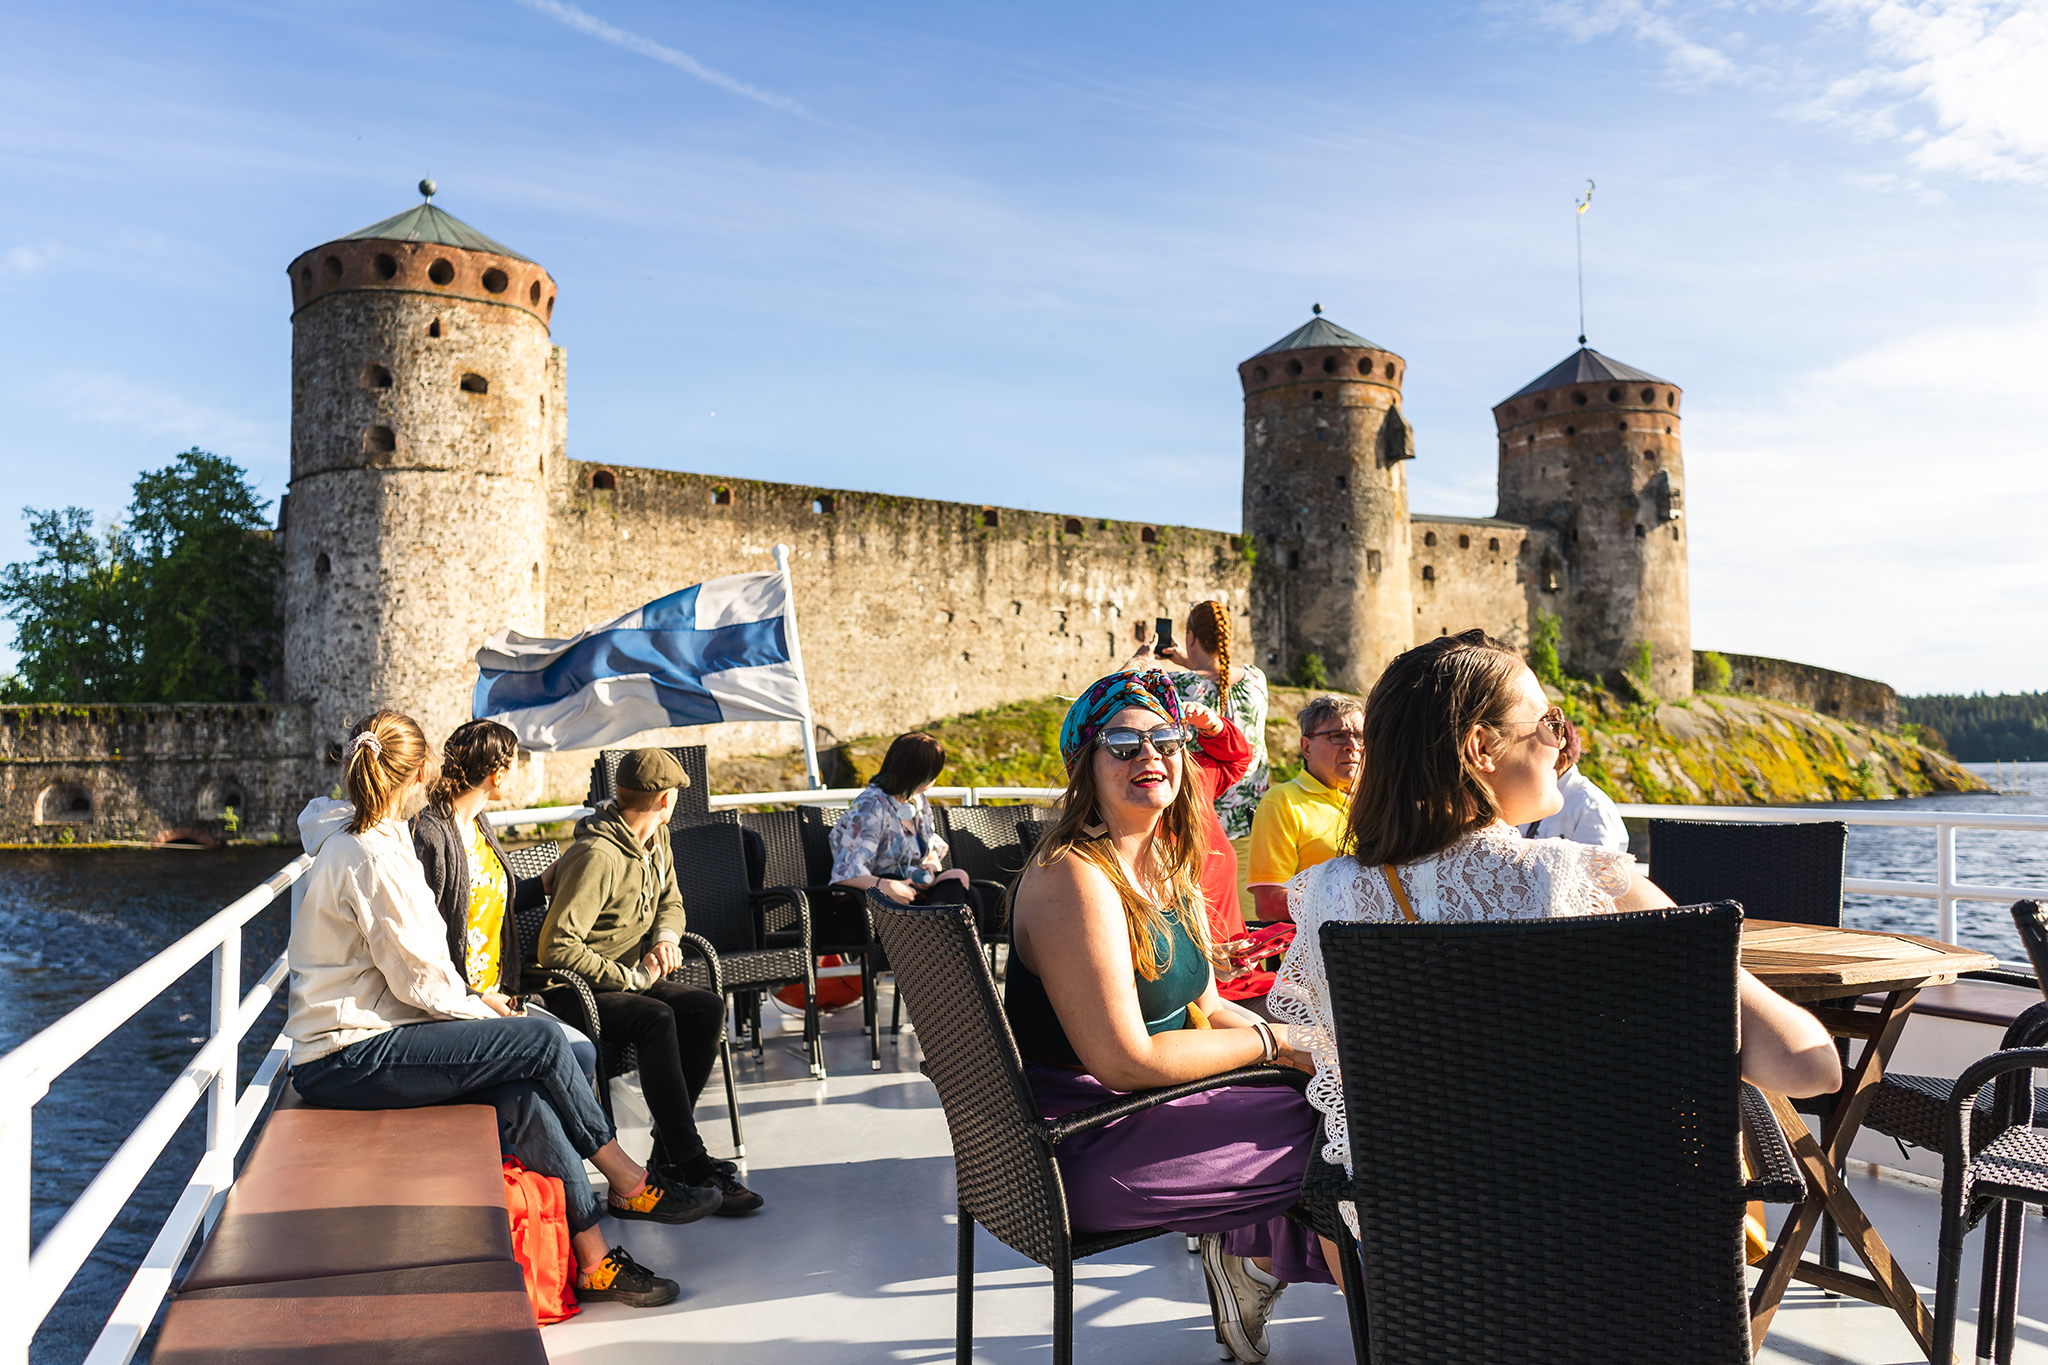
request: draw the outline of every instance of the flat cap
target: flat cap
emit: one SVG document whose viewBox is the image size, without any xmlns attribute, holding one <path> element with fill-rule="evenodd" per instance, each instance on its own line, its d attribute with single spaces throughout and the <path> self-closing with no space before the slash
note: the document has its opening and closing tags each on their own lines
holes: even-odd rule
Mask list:
<svg viewBox="0 0 2048 1365">
<path fill-rule="evenodd" d="M 679 760 L 664 748 L 652 747 L 632 751 L 620 763 L 615 779 L 618 789 L 640 792 L 657 792 L 690 786 L 690 778 Z"/>
</svg>

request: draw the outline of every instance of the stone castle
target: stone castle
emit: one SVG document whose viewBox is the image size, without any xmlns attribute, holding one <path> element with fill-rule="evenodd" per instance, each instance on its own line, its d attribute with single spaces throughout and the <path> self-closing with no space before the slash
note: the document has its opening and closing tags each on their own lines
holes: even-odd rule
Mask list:
<svg viewBox="0 0 2048 1365">
<path fill-rule="evenodd" d="M 1650 646 L 1657 692 L 1683 696 L 1692 686 L 1676 386 L 1583 349 L 1499 406 L 1501 500 L 1495 519 L 1411 514 L 1404 472 L 1416 439 L 1401 410 L 1403 358 L 1318 316 L 1238 367 L 1245 398 L 1244 534 L 614 466 L 568 455 L 565 353 L 549 337 L 558 286 L 547 270 L 427 203 L 302 254 L 289 268 L 293 327 L 291 484 L 281 509 L 288 696 L 308 701 L 316 743 L 336 738 L 369 706 L 399 705 L 439 735 L 467 718 L 476 647 L 497 628 L 561 637 L 705 577 L 768 567 L 773 544 L 790 544 L 814 706 L 820 726 L 843 737 L 1078 687 L 1129 653 L 1134 625 L 1213 597 L 1230 604 L 1258 663 L 1281 675 L 1316 653 L 1334 685 L 1363 691 L 1388 659 L 1422 638 L 1477 625 L 1521 643 L 1540 611 L 1559 616 L 1567 666 L 1609 674 Z M 529 794 L 569 794 L 585 767 L 580 757 L 528 777 Z M 791 737 L 726 733 L 720 747 L 787 747 Z"/>
<path fill-rule="evenodd" d="M 1219 598 L 1237 621 L 1238 655 L 1283 678 L 1316 654 L 1334 686 L 1363 692 L 1391 657 L 1423 639 L 1476 626 L 1521 645 L 1544 615 L 1558 618 L 1562 661 L 1575 673 L 1610 677 L 1627 668 L 1665 697 L 1688 695 L 1692 683 L 1678 386 L 1583 347 L 1498 405 L 1499 505 L 1494 518 L 1412 513 L 1405 474 L 1417 440 L 1402 410 L 1404 358 L 1318 315 L 1238 366 L 1245 407 L 1241 534 L 699 474 L 625 467 L 569 456 L 566 355 L 550 338 L 558 284 L 544 269 L 427 201 L 292 260 L 291 478 L 277 515 L 284 549 L 285 700 L 235 721 L 253 737 L 189 776 L 209 793 L 277 788 L 277 809 L 240 810 L 242 828 L 289 830 L 297 796 L 276 772 L 278 735 L 300 737 L 307 795 L 334 784 L 320 756 L 365 711 L 388 704 L 415 714 L 436 740 L 469 716 L 476 648 L 498 628 L 560 638 L 708 577 L 772 567 L 772 546 L 789 544 L 815 717 L 826 743 L 1018 700 L 1074 691 L 1130 654 L 1137 625 Z M 647 742 L 708 742 L 727 755 L 792 749 L 795 726 L 747 724 L 655 733 Z M 522 802 L 581 797 L 589 755 L 530 756 L 514 788 Z M 0 797 L 0 825 L 39 823 L 46 794 L 26 769 Z M 8 744 L 64 762 L 63 717 L 43 716 Z M 80 752 L 58 802 L 77 821 L 97 777 Z M 180 825 L 209 816 L 197 808 L 123 822 Z M 235 776 L 240 746 L 265 776 Z"/>
</svg>

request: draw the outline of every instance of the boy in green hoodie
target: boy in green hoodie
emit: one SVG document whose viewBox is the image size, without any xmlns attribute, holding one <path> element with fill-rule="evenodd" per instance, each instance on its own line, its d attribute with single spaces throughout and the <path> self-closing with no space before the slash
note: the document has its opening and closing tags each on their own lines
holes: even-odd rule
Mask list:
<svg viewBox="0 0 2048 1365">
<path fill-rule="evenodd" d="M 666 979 L 679 966 L 686 914 L 675 876 L 668 825 L 678 789 L 690 781 L 680 762 L 664 748 L 645 748 L 627 755 L 614 779 L 618 798 L 579 823 L 575 841 L 560 857 L 553 899 L 533 949 L 539 966 L 577 973 L 591 984 L 605 1042 L 631 1043 L 637 1050 L 642 1087 L 657 1129 L 657 1154 L 672 1185 L 698 1192 L 716 1215 L 733 1217 L 759 1209 L 764 1200 L 740 1182 L 736 1163 L 710 1158 L 694 1124 L 693 1109 L 716 1060 L 725 1011 L 721 996 Z M 542 993 L 550 1010 L 577 1017 L 573 989 L 559 986 Z"/>
</svg>

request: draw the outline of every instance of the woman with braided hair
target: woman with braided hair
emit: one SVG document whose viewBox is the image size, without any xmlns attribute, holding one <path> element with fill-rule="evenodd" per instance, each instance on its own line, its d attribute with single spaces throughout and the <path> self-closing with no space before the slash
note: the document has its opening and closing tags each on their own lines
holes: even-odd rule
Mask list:
<svg viewBox="0 0 2048 1365">
<path fill-rule="evenodd" d="M 1249 837 L 1254 813 L 1271 780 L 1265 734 L 1268 704 L 1268 682 L 1257 665 L 1235 658 L 1232 625 L 1227 607 L 1218 600 L 1196 603 L 1185 620 L 1186 644 L 1159 649 L 1155 656 L 1181 668 L 1167 675 L 1183 702 L 1203 706 L 1233 721 L 1251 743 L 1254 752 L 1247 772 L 1217 797 L 1214 807 L 1228 839 L 1239 842 Z M 1139 649 L 1140 658 L 1155 657 L 1149 644 Z"/>
</svg>

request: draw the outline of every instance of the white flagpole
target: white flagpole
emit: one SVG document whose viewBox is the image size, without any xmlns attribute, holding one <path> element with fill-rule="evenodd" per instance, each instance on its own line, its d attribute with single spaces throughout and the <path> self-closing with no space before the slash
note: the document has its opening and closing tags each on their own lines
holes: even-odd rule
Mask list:
<svg viewBox="0 0 2048 1365">
<path fill-rule="evenodd" d="M 784 581 L 785 599 L 784 619 L 789 656 L 803 685 L 804 716 L 801 722 L 807 779 L 812 790 L 822 789 L 823 785 L 816 744 L 815 726 L 810 707 L 807 677 L 803 668 L 796 620 L 794 591 L 789 569 L 789 546 L 778 544 L 772 548 L 777 567 Z"/>
</svg>

